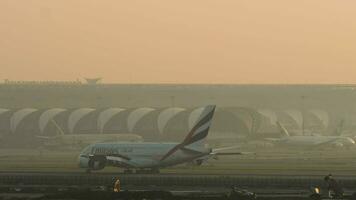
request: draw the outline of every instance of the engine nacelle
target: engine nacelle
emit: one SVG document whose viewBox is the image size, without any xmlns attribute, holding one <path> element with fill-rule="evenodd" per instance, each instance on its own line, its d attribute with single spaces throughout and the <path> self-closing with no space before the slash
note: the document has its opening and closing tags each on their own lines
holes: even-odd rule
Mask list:
<svg viewBox="0 0 356 200">
<path fill-rule="evenodd" d="M 86 168 L 92 170 L 100 170 L 104 168 L 106 166 L 107 162 L 106 156 L 98 155 L 92 155 L 88 156 L 84 155 L 81 155 L 79 159 L 79 164 L 81 168 Z"/>
<path fill-rule="evenodd" d="M 187 163 L 186 162 L 187 166 L 199 166 L 203 164 L 204 162 L 204 160 L 202 159 L 197 159 L 192 161 L 191 161 Z"/>
<path fill-rule="evenodd" d="M 344 144 L 340 142 L 335 142 L 333 143 L 334 147 L 340 148 L 344 147 Z"/>
<path fill-rule="evenodd" d="M 199 166 L 202 165 L 204 160 L 202 159 L 198 159 L 194 161 L 195 165 Z"/>
<path fill-rule="evenodd" d="M 105 168 L 107 161 L 106 156 L 101 156 L 96 155 L 92 156 L 89 156 L 88 167 L 93 170 L 100 170 L 104 168 Z"/>
</svg>

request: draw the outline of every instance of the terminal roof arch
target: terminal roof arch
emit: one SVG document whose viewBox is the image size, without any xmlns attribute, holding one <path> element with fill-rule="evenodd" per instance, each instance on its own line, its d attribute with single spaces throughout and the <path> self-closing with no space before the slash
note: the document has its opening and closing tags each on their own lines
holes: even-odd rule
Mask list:
<svg viewBox="0 0 356 200">
<path fill-rule="evenodd" d="M 270 124 L 275 125 L 278 120 L 276 113 L 274 111 L 266 109 L 261 109 L 263 110 L 258 110 L 259 113 L 264 116 L 270 120 Z"/>
<path fill-rule="evenodd" d="M 13 114 L 10 119 L 10 129 L 12 132 L 16 132 L 17 127 L 21 122 L 24 119 L 29 115 L 37 111 L 37 109 L 31 108 L 25 108 L 20 110 L 19 110 L 14 113 Z"/>
<path fill-rule="evenodd" d="M 298 126 L 298 127 L 302 127 L 303 121 L 303 117 L 302 112 L 298 111 L 300 110 L 295 110 L 292 109 L 283 111 L 285 113 L 289 116 L 295 121 Z"/>
<path fill-rule="evenodd" d="M 309 110 L 309 113 L 313 114 L 314 116 L 318 118 L 324 127 L 327 128 L 329 125 L 329 116 L 328 112 L 327 112 L 323 110 L 311 109 L 313 110 Z"/>
<path fill-rule="evenodd" d="M 230 112 L 247 128 L 249 132 L 247 133 L 255 133 L 258 128 L 260 125 L 260 114 L 255 110 L 251 108 L 245 107 L 236 107 L 232 108 L 227 108 L 226 110 Z"/>
<path fill-rule="evenodd" d="M 100 113 L 98 117 L 97 126 L 101 134 L 102 133 L 103 133 L 105 126 L 107 123 L 109 121 L 117 114 L 123 111 L 125 111 L 125 109 L 121 108 L 109 108 L 101 112 Z"/>
<path fill-rule="evenodd" d="M 95 109 L 89 108 L 79 108 L 81 109 L 74 110 L 70 115 L 68 118 L 68 129 L 70 134 L 73 134 L 74 129 L 78 122 L 84 117 L 94 111 L 95 111 Z"/>
<path fill-rule="evenodd" d="M 39 122 L 39 128 L 41 133 L 43 133 L 48 124 L 54 117 L 63 112 L 67 110 L 66 109 L 58 108 L 53 108 L 48 110 L 47 110 L 40 115 Z"/>
<path fill-rule="evenodd" d="M 178 114 L 186 110 L 184 108 L 172 107 L 173 108 L 168 108 L 164 110 L 159 114 L 157 122 L 158 124 L 158 129 L 160 134 L 163 134 L 164 129 L 169 120 L 176 116 Z"/>
<path fill-rule="evenodd" d="M 144 108 L 139 108 L 132 111 L 129 115 L 127 119 L 127 124 L 129 133 L 130 132 L 132 132 L 136 125 L 140 120 L 141 119 L 148 114 L 154 111 L 155 109 L 147 107 L 142 107 Z"/>
</svg>

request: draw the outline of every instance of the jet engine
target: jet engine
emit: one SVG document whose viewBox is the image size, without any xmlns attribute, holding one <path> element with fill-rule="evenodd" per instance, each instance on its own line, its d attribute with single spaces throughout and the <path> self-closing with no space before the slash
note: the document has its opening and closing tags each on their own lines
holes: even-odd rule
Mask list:
<svg viewBox="0 0 356 200">
<path fill-rule="evenodd" d="M 92 170 L 100 170 L 104 168 L 106 166 L 107 162 L 106 156 L 95 155 L 91 155 L 90 157 L 89 155 L 88 164 L 88 168 Z"/>
<path fill-rule="evenodd" d="M 203 164 L 204 160 L 200 159 L 196 159 L 196 160 L 191 161 L 185 164 L 188 166 L 199 166 Z"/>
<path fill-rule="evenodd" d="M 344 147 L 344 144 L 340 142 L 335 142 L 333 143 L 334 147 L 340 148 Z"/>
<path fill-rule="evenodd" d="M 203 164 L 204 160 L 202 159 L 197 159 L 193 161 L 195 165 L 199 166 Z"/>
<path fill-rule="evenodd" d="M 81 155 L 79 158 L 79 163 L 80 167 L 89 169 L 90 170 L 99 170 L 103 169 L 106 165 L 107 161 L 106 156 L 98 155 L 92 155 L 88 156 L 84 155 Z"/>
</svg>

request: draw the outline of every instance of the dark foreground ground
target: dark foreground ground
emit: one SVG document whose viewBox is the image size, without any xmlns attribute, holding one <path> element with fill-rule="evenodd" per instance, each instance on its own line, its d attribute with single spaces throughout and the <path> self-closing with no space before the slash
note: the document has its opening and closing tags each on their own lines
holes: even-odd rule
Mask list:
<svg viewBox="0 0 356 200">
<path fill-rule="evenodd" d="M 63 199 L 96 199 L 108 200 L 115 199 L 187 199 L 275 199 L 311 199 L 312 192 L 312 188 L 317 187 L 321 189 L 323 197 L 326 192 L 322 179 L 318 176 L 307 176 L 285 175 L 281 176 L 269 175 L 233 175 L 229 176 L 213 175 L 186 175 L 182 174 L 178 175 L 167 174 L 155 175 L 122 175 L 108 173 L 92 174 L 88 175 L 80 173 L 17 173 L 4 172 L 0 174 L 0 199 Z M 356 177 L 350 176 L 341 176 L 336 178 L 345 188 L 345 199 L 355 199 L 353 195 L 356 184 Z M 117 193 L 112 192 L 114 183 L 118 178 L 121 183 L 121 192 Z M 236 192 L 232 192 L 232 186 L 236 186 Z"/>
</svg>

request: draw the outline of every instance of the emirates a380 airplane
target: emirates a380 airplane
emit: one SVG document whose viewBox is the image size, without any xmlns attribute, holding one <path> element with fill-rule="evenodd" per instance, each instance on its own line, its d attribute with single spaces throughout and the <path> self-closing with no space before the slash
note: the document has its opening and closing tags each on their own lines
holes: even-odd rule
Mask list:
<svg viewBox="0 0 356 200">
<path fill-rule="evenodd" d="M 234 149 L 239 147 L 228 147 L 216 149 L 207 148 L 204 142 L 208 134 L 215 110 L 215 106 L 211 105 L 204 108 L 195 125 L 187 135 L 183 142 L 179 143 L 149 143 L 145 142 L 141 143 L 98 143 L 87 146 L 81 153 L 79 157 L 79 167 L 86 169 L 88 173 L 92 170 L 100 170 L 107 166 L 114 166 L 124 168 L 126 173 L 131 173 L 134 169 L 137 172 L 159 173 L 159 169 L 184 163 L 189 163 L 193 162 L 199 165 L 204 161 L 212 157 L 220 155 L 234 155 L 241 154 L 240 152 L 234 153 L 223 153 L 223 151 Z"/>
</svg>

